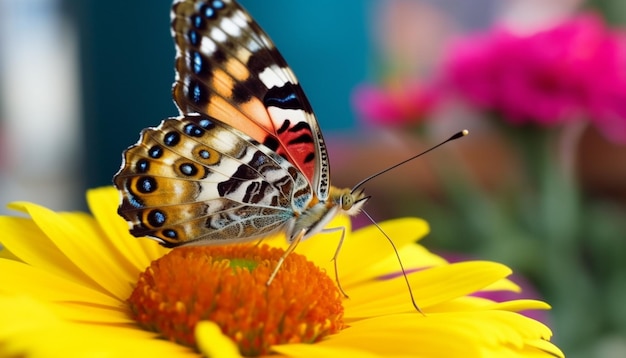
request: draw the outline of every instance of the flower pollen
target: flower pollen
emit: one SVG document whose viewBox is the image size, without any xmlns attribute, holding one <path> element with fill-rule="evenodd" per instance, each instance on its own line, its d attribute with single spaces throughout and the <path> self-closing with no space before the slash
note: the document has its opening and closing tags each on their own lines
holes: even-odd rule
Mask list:
<svg viewBox="0 0 626 358">
<path fill-rule="evenodd" d="M 342 297 L 332 279 L 302 255 L 290 253 L 269 287 L 265 284 L 284 250 L 267 246 L 229 245 L 224 246 L 201 246 L 177 248 L 152 263 L 140 276 L 133 292 L 128 300 L 132 317 L 144 328 L 158 333 L 168 339 L 187 346 L 196 347 L 194 332 L 197 322 L 207 320 L 215 322 L 226 336 L 230 337 L 238 346 L 242 355 L 249 356 L 268 354 L 272 345 L 290 343 L 314 343 L 326 336 L 340 331 L 343 327 L 343 314 Z"/>
</svg>

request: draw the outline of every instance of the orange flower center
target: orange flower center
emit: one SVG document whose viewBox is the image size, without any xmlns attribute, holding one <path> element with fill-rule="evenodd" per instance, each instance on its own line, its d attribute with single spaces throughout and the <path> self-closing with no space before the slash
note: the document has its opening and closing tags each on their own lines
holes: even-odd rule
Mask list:
<svg viewBox="0 0 626 358">
<path fill-rule="evenodd" d="M 141 274 L 134 290 L 128 300 L 132 316 L 143 328 L 160 333 L 163 337 L 195 348 L 194 328 L 199 321 L 208 320 L 215 322 L 239 347 L 241 354 L 248 356 L 268 354 L 272 345 L 290 343 L 312 343 L 341 330 L 343 326 L 342 296 L 331 279 L 304 256 L 293 253 L 288 256 L 270 286 L 265 284 L 284 250 L 266 246 L 228 245 L 224 246 L 202 246 L 177 248 L 155 261 Z"/>
</svg>

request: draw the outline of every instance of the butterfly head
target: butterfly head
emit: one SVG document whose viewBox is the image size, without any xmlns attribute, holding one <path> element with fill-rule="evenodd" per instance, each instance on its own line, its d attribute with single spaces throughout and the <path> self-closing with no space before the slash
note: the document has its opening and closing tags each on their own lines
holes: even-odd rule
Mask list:
<svg viewBox="0 0 626 358">
<path fill-rule="evenodd" d="M 341 189 L 332 186 L 331 191 L 331 196 L 334 200 L 335 204 L 341 208 L 346 213 L 351 216 L 355 215 L 359 213 L 363 205 L 370 197 L 364 194 L 363 190 L 359 189 L 355 191 L 349 188 Z"/>
</svg>

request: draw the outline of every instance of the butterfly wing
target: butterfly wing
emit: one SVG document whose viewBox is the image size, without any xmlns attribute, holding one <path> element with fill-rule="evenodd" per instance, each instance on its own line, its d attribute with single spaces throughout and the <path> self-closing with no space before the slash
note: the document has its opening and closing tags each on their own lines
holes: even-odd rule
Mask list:
<svg viewBox="0 0 626 358">
<path fill-rule="evenodd" d="M 128 149 L 124 154 L 124 163 L 114 179 L 115 184 L 122 193 L 123 199 L 118 211 L 131 225 L 131 233 L 136 236 L 150 236 L 158 240 L 163 246 L 172 247 L 199 242 L 203 244 L 219 244 L 246 241 L 262 237 L 282 229 L 294 215 L 294 211 L 303 211 L 313 195 L 306 177 L 285 159 L 245 134 L 219 121 L 201 115 L 188 115 L 163 121 L 158 127 L 145 129 L 138 143 Z"/>
<path fill-rule="evenodd" d="M 232 0 L 180 0 L 175 2 L 172 11 L 172 32 L 176 45 L 176 78 L 173 90 L 174 100 L 182 114 L 199 113 L 213 117 L 243 132 L 287 159 L 304 174 L 319 199 L 326 200 L 329 192 L 329 169 L 327 152 L 323 138 L 311 107 L 294 75 L 270 39 L 248 13 Z"/>
</svg>

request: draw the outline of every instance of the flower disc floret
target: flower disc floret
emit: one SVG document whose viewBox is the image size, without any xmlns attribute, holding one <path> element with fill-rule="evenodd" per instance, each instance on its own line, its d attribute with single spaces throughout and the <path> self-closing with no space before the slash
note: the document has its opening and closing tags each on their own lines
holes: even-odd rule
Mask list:
<svg viewBox="0 0 626 358">
<path fill-rule="evenodd" d="M 133 317 L 142 327 L 157 332 L 166 338 L 188 346 L 196 346 L 194 333 L 197 322 L 208 320 L 216 323 L 225 335 L 231 338 L 238 346 L 242 355 L 251 356 L 269 353 L 271 345 L 291 343 L 314 343 L 326 336 L 340 331 L 343 326 L 343 314 L 342 297 L 331 278 L 303 256 L 293 253 L 288 256 L 270 286 L 265 283 L 284 251 L 280 249 L 267 246 L 231 245 L 227 246 L 207 246 L 178 248 L 152 263 L 141 275 L 128 301 Z"/>
</svg>

